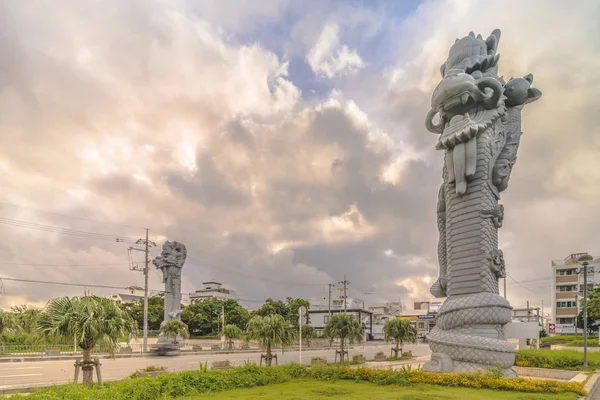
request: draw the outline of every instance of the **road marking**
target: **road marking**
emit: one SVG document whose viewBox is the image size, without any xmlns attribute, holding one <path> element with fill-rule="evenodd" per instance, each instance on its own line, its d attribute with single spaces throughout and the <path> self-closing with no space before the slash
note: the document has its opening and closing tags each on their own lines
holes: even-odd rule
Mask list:
<svg viewBox="0 0 600 400">
<path fill-rule="evenodd" d="M 21 370 L 36 369 L 40 369 L 43 367 L 39 367 L 39 366 L 37 367 L 23 367 L 5 368 L 0 368 L 0 371 L 8 371 Z"/>
<path fill-rule="evenodd" d="M 0 378 L 12 378 L 19 377 L 36 376 L 42 376 L 42 374 L 21 374 L 19 375 L 8 375 L 0 376 Z"/>
</svg>

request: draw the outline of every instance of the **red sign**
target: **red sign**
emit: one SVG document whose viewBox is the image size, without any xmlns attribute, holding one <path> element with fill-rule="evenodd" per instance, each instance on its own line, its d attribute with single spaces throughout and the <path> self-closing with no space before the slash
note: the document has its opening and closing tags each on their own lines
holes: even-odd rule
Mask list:
<svg viewBox="0 0 600 400">
<path fill-rule="evenodd" d="M 549 332 L 550 334 L 554 334 L 555 332 L 555 325 L 554 323 L 550 323 L 549 326 Z"/>
</svg>

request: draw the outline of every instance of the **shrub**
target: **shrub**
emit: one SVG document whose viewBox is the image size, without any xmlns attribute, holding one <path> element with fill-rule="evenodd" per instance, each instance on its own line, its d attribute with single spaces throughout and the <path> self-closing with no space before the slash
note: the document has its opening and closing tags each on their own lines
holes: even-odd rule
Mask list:
<svg viewBox="0 0 600 400">
<path fill-rule="evenodd" d="M 577 339 L 566 343 L 566 346 L 573 347 L 583 347 L 584 345 L 584 340 L 582 339 Z M 588 338 L 587 345 L 589 347 L 600 347 L 600 346 L 599 342 L 597 338 L 593 339 Z"/>
<path fill-rule="evenodd" d="M 343 380 L 364 381 L 384 385 L 432 384 L 437 385 L 495 389 L 539 393 L 561 393 L 570 392 L 585 395 L 582 384 L 561 382 L 546 380 L 532 380 L 520 378 L 506 378 L 494 376 L 490 374 L 448 374 L 425 372 L 420 369 L 406 367 L 399 371 L 362 368 L 353 369 L 338 365 L 330 366 L 319 365 L 311 367 L 295 364 L 268 368 L 250 364 L 228 370 L 190 371 L 175 373 L 166 373 L 154 378 L 135 378 L 106 384 L 101 387 L 88 388 L 74 385 L 65 385 L 37 390 L 28 395 L 14 395 L 11 400 L 158 400 L 242 388 L 248 388 L 286 382 L 295 379 L 314 379 L 328 381 Z"/>
<path fill-rule="evenodd" d="M 573 350 L 554 350 L 542 349 L 538 350 L 532 349 L 530 350 L 519 350 L 516 354 L 516 365 L 526 367 L 535 367 L 557 369 L 577 370 L 581 368 L 583 364 L 583 353 Z M 600 368 L 600 353 L 590 352 L 588 355 L 588 365 L 592 368 Z"/>
<path fill-rule="evenodd" d="M 148 372 L 165 371 L 167 368 L 163 366 L 150 365 L 148 367 L 141 369 L 141 371 Z"/>
</svg>

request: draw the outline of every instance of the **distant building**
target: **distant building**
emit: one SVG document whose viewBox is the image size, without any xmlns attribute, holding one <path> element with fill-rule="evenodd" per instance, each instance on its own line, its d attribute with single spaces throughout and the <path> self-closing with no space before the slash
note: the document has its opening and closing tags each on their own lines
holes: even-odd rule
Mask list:
<svg viewBox="0 0 600 400">
<path fill-rule="evenodd" d="M 212 281 L 208 282 L 203 282 L 203 288 L 195 291 L 189 295 L 190 303 L 192 304 L 201 302 L 210 299 L 219 299 L 224 300 L 231 299 L 235 299 L 236 295 L 234 291 L 227 289 L 222 287 L 222 283 Z"/>
<path fill-rule="evenodd" d="M 373 329 L 372 333 L 373 337 L 373 340 L 384 340 L 384 335 L 383 328 L 388 321 L 394 319 L 402 314 L 403 307 L 400 302 L 387 302 L 389 303 L 374 304 L 368 307 L 368 310 L 373 313 Z"/>
<path fill-rule="evenodd" d="M 317 333 L 322 333 L 326 324 L 328 323 L 331 315 L 344 312 L 344 301 L 346 305 L 345 312 L 356 317 L 363 327 L 365 331 L 365 340 L 373 340 L 373 312 L 365 308 L 364 300 L 347 296 L 345 300 L 343 290 L 338 289 L 338 293 L 332 292 L 331 297 L 331 307 L 329 301 L 329 293 L 323 293 L 317 301 L 311 301 L 311 305 L 308 311 L 310 320 L 310 324 L 314 327 Z"/>
<path fill-rule="evenodd" d="M 312 306 L 308 311 L 311 325 L 314 327 L 317 333 L 323 333 L 324 327 L 329 321 L 330 315 L 344 313 L 344 309 L 342 308 L 331 309 L 331 312 L 327 309 L 313 309 Z M 348 314 L 353 315 L 361 324 L 365 332 L 365 340 L 373 340 L 373 314 L 371 311 L 361 308 L 347 308 L 345 312 Z"/>
<path fill-rule="evenodd" d="M 403 310 L 401 315 L 396 317 L 396 319 L 403 320 L 408 320 L 417 330 L 418 337 L 425 337 L 435 326 L 439 309 L 443 303 L 439 301 L 432 302 L 428 301 L 423 301 L 421 302 L 414 302 L 413 310 Z"/>
<path fill-rule="evenodd" d="M 581 268 L 577 261 L 579 257 L 588 253 L 575 253 L 568 256 L 563 260 L 555 260 L 551 261 L 552 278 L 551 282 L 552 310 L 554 329 L 550 330 L 557 334 L 576 333 L 576 319 L 579 312 L 579 302 L 582 298 L 584 286 L 583 272 L 579 273 Z M 598 258 L 592 262 L 588 268 L 588 292 L 591 292 L 598 283 L 600 279 L 600 273 L 595 273 L 593 268 L 589 268 L 595 266 L 596 272 L 600 272 L 598 269 Z"/>
<path fill-rule="evenodd" d="M 144 296 L 144 288 L 136 286 L 131 286 L 126 288 L 127 293 L 121 293 L 113 294 L 106 297 L 110 299 L 114 302 L 118 304 L 127 303 L 133 303 L 139 300 L 143 300 Z"/>
</svg>

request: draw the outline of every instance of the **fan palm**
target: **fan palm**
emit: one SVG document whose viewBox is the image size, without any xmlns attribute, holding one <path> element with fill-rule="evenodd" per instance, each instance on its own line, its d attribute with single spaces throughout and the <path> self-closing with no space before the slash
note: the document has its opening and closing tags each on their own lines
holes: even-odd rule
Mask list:
<svg viewBox="0 0 600 400">
<path fill-rule="evenodd" d="M 266 353 L 266 365 L 270 367 L 273 357 L 272 352 L 272 348 L 276 346 L 281 346 L 283 351 L 285 346 L 290 345 L 294 337 L 294 331 L 290 329 L 289 323 L 285 320 L 283 316 L 276 314 L 264 317 L 258 315 L 253 317 L 248 323 L 246 329 L 247 339 L 257 341 L 261 347 L 265 349 Z"/>
<path fill-rule="evenodd" d="M 402 347 L 404 342 L 416 343 L 417 331 L 410 321 L 393 319 L 387 322 L 384 326 L 384 338 L 386 342 L 393 341 L 395 342 L 395 347 L 393 350 L 395 354 L 395 357 L 398 357 L 398 353 L 402 354 L 403 350 Z"/>
<path fill-rule="evenodd" d="M 112 354 L 118 347 L 119 340 L 137 331 L 137 323 L 124 311 L 109 299 L 92 296 L 79 297 L 65 297 L 57 298 L 48 302 L 39 317 L 37 324 L 39 333 L 45 337 L 57 340 L 74 338 L 83 352 L 83 383 L 91 386 L 93 378 L 93 363 L 91 353 L 96 344 L 106 344 Z"/>
<path fill-rule="evenodd" d="M 340 362 L 344 363 L 345 347 L 345 341 L 347 340 L 351 343 L 358 341 L 362 341 L 364 332 L 363 328 L 357 319 L 352 315 L 345 313 L 333 314 L 324 328 L 324 334 L 331 338 L 340 338 Z"/>
<path fill-rule="evenodd" d="M 165 337 L 169 338 L 173 338 L 174 343 L 177 344 L 177 337 L 179 336 L 185 339 L 189 339 L 189 332 L 188 327 L 185 323 L 177 319 L 173 319 L 166 322 L 161 326 L 160 331 Z"/>
<path fill-rule="evenodd" d="M 229 324 L 223 328 L 222 334 L 226 337 L 229 349 L 232 349 L 233 345 L 233 339 L 237 339 L 241 337 L 242 337 L 243 333 L 241 329 L 235 325 Z"/>
</svg>

